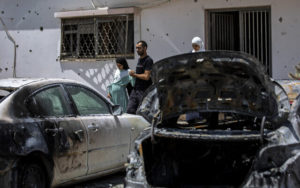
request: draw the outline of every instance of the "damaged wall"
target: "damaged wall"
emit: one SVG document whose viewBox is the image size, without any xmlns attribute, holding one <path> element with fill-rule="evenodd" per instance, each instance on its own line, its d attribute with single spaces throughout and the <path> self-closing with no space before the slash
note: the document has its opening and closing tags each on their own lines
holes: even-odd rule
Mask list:
<svg viewBox="0 0 300 188">
<path fill-rule="evenodd" d="M 205 10 L 210 9 L 242 8 L 246 7 L 271 6 L 271 33 L 272 72 L 272 76 L 276 79 L 288 79 L 288 73 L 290 72 L 295 73 L 294 66 L 300 62 L 300 56 L 299 49 L 300 37 L 298 36 L 300 32 L 300 14 L 297 12 L 300 7 L 300 1 L 296 0 L 288 0 L 283 3 L 282 1 L 278 0 L 221 0 L 190 0 L 186 1 L 180 0 L 172 0 L 171 2 L 162 5 L 158 7 L 154 7 L 150 9 L 144 9 L 141 14 L 142 15 L 141 30 L 142 38 L 149 41 L 150 46 L 149 53 L 154 55 L 156 60 L 163 58 L 169 55 L 173 55 L 179 53 L 191 51 L 191 39 L 197 35 L 205 39 Z M 158 48 L 152 46 L 160 46 Z"/>
<path fill-rule="evenodd" d="M 17 77 L 46 77 L 67 78 L 81 81 L 95 88 L 105 94 L 106 87 L 113 79 L 113 74 L 116 68 L 114 60 L 101 61 L 77 62 L 60 62 L 61 19 L 53 17 L 55 12 L 70 10 L 87 10 L 94 9 L 94 6 L 105 6 L 106 2 L 100 3 L 100 1 L 62 0 L 48 0 L 44 1 L 32 0 L 25 1 L 19 0 L 4 0 L 0 2 L 0 16 L 8 29 L 8 31 L 17 43 L 16 72 Z M 14 44 L 8 38 L 4 30 L 4 26 L 0 23 L 0 78 L 13 77 Z M 134 68 L 136 60 L 129 60 L 130 66 Z M 135 38 L 139 38 L 139 33 L 136 28 Z M 118 6 L 123 1 L 114 1 Z M 140 3 L 145 4 L 145 1 L 140 1 Z M 114 4 L 108 4 L 114 7 Z M 137 14 L 136 21 L 139 18 Z"/>
<path fill-rule="evenodd" d="M 87 1 L 77 0 L 47 0 L 43 1 L 33 0 L 24 1 L 18 0 L 2 0 L 0 3 L 0 17 L 4 20 L 9 32 L 17 43 L 17 67 L 16 69 L 17 77 L 51 77 L 68 78 L 82 81 L 90 85 L 104 93 L 107 85 L 112 81 L 113 73 L 116 68 L 113 60 L 90 62 L 62 62 L 58 59 L 60 55 L 61 25 L 60 19 L 54 17 L 55 12 L 70 10 L 89 10 L 98 7 L 107 6 L 111 8 L 136 6 L 142 9 L 140 13 L 135 15 L 135 28 L 134 30 L 135 42 L 141 39 L 146 40 L 149 44 L 148 54 L 156 61 L 168 56 L 191 51 L 191 41 L 192 37 L 197 35 L 205 39 L 205 9 L 235 8 L 263 6 L 271 6 L 272 54 L 272 67 L 273 77 L 276 79 L 288 78 L 288 72 L 294 72 L 294 65 L 300 63 L 300 56 L 299 49 L 300 39 L 297 34 L 300 33 L 300 15 L 298 11 L 300 4 L 299 0 L 287 0 L 284 4 L 279 0 L 204 0 L 118 0 L 114 1 L 94 0 Z M 13 67 L 13 43 L 8 39 L 2 24 L 0 26 L 0 78 L 12 77 Z M 137 54 L 134 59 L 129 61 L 130 67 L 134 69 L 137 61 Z M 141 19 L 141 25 L 139 25 L 139 19 Z"/>
</svg>

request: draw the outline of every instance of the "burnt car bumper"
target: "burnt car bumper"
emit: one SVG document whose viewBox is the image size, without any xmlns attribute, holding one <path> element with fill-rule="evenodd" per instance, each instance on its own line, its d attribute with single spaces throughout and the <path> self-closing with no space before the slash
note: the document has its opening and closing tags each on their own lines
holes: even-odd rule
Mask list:
<svg viewBox="0 0 300 188">
<path fill-rule="evenodd" d="M 151 136 L 150 134 L 136 141 L 136 149 L 128 157 L 129 163 L 125 180 L 125 187 L 130 188 L 139 187 L 143 188 L 156 187 L 175 187 L 174 181 L 180 187 L 242 187 L 246 188 L 267 187 L 277 188 L 290 187 L 300 187 L 300 145 L 291 128 L 288 126 L 281 128 L 274 132 L 270 132 L 264 139 L 269 143 L 264 143 L 264 147 L 258 148 L 251 154 L 247 148 L 250 148 L 251 142 L 240 143 L 239 149 L 231 140 L 228 144 L 228 148 L 223 147 L 225 142 L 222 143 L 223 154 L 226 159 L 222 159 L 221 153 L 217 154 L 212 158 L 209 153 L 204 151 L 204 145 L 200 144 L 203 151 L 201 156 L 196 150 L 198 145 L 192 142 L 188 142 L 184 147 L 179 147 L 180 144 L 176 145 L 176 151 L 172 153 L 167 146 L 173 146 L 170 142 L 163 147 L 165 151 L 154 149 L 155 155 L 150 155 L 153 150 L 156 146 L 151 145 L 151 148 L 146 148 L 151 142 Z M 178 161 L 182 161 L 185 165 L 190 164 L 186 172 Z M 194 150 L 188 151 L 181 148 L 190 148 L 189 144 L 193 144 Z M 188 176 L 183 180 L 182 169 Z M 159 140 L 154 141 L 160 145 L 166 144 Z M 215 177 L 210 180 L 209 174 Z M 229 153 L 226 153 L 226 149 L 230 149 Z M 210 147 L 214 144 L 209 142 Z M 169 156 L 164 152 L 171 153 Z M 198 161 L 203 159 L 203 163 Z M 230 173 L 227 178 L 226 173 Z M 201 141 L 198 137 L 198 143 Z M 196 168 L 191 171 L 190 168 Z M 239 171 L 244 168 L 243 172 Z M 171 136 L 176 138 L 176 135 Z M 207 143 L 207 140 L 202 140 Z M 199 156 L 202 158 L 198 160 Z M 219 184 L 213 185 L 217 182 Z"/>
<path fill-rule="evenodd" d="M 130 188 L 148 188 L 148 186 L 143 182 L 133 180 L 135 179 L 126 178 L 125 181 L 125 187 Z"/>
</svg>

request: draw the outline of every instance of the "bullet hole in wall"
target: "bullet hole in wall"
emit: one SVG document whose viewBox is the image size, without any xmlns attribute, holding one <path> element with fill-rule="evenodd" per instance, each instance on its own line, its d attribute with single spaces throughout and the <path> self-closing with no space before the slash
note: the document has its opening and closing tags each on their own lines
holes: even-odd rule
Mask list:
<svg viewBox="0 0 300 188">
<path fill-rule="evenodd" d="M 33 12 L 37 15 L 39 15 L 39 13 L 37 11 Z"/>
<path fill-rule="evenodd" d="M 8 71 L 8 68 L 5 68 L 5 71 Z"/>
<path fill-rule="evenodd" d="M 16 45 L 16 48 L 20 47 L 18 46 L 20 45 Z"/>
<path fill-rule="evenodd" d="M 145 29 L 149 32 L 149 28 Z"/>
<path fill-rule="evenodd" d="M 80 77 L 80 73 L 76 73 L 79 75 Z"/>
<path fill-rule="evenodd" d="M 198 0 L 194 0 L 195 3 L 199 1 Z"/>
<path fill-rule="evenodd" d="M 23 20 L 25 20 L 25 17 L 22 17 Z"/>
<path fill-rule="evenodd" d="M 19 7 L 19 4 L 16 4 L 16 7 Z"/>
<path fill-rule="evenodd" d="M 28 13 L 31 13 L 31 10 L 28 10 Z"/>
<path fill-rule="evenodd" d="M 11 21 L 14 21 L 14 18 L 10 18 Z"/>
<path fill-rule="evenodd" d="M 49 10 L 51 10 L 51 7 L 48 7 Z"/>
<path fill-rule="evenodd" d="M 43 27 L 41 25 L 40 30 L 41 31 L 43 31 Z"/>
<path fill-rule="evenodd" d="M 283 20 L 283 18 L 281 16 L 279 19 L 279 22 L 282 22 Z"/>
<path fill-rule="evenodd" d="M 31 53 L 32 51 L 30 48 L 29 52 Z"/>
<path fill-rule="evenodd" d="M 168 32 L 167 34 L 166 32 L 166 36 L 169 36 Z"/>
<path fill-rule="evenodd" d="M 1 11 L 1 14 L 4 14 L 4 11 Z"/>
</svg>

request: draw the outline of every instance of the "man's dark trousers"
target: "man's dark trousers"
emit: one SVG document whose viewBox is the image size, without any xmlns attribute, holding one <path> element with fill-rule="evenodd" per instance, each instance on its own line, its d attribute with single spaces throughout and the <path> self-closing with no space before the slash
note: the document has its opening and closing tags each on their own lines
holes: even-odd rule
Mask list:
<svg viewBox="0 0 300 188">
<path fill-rule="evenodd" d="M 141 90 L 134 88 L 130 95 L 130 96 L 127 108 L 127 113 L 132 114 L 136 114 L 136 111 L 142 99 L 144 92 L 144 90 Z"/>
</svg>

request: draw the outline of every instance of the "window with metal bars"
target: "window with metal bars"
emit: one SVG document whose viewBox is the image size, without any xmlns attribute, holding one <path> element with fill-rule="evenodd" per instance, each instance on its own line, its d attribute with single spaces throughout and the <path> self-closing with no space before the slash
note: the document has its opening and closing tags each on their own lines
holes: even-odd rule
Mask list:
<svg viewBox="0 0 300 188">
<path fill-rule="evenodd" d="M 107 59 L 119 57 L 134 58 L 134 31 L 133 14 L 127 15 L 117 15 L 101 16 L 84 18 L 62 19 L 62 31 L 61 54 L 61 60 L 88 60 Z"/>
<path fill-rule="evenodd" d="M 232 9 L 208 10 L 207 13 L 207 29 L 206 29 L 208 41 L 208 49 L 213 50 L 227 50 L 242 51 L 250 54 L 254 56 L 263 63 L 265 67 L 268 74 L 272 76 L 271 55 L 271 32 L 270 9 L 269 7 L 257 7 L 253 8 L 237 9 Z"/>
</svg>

